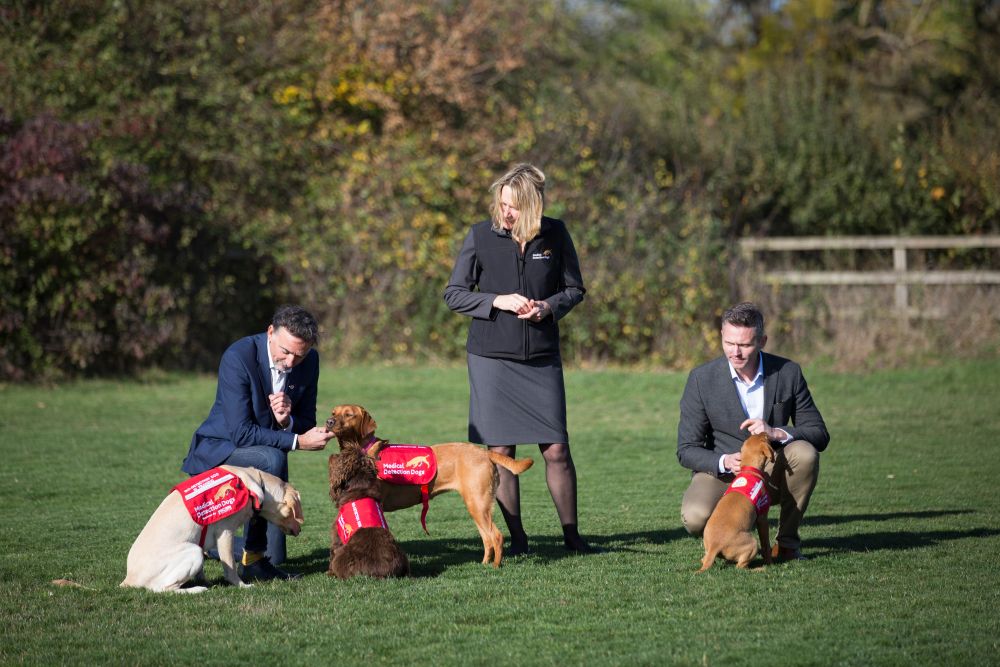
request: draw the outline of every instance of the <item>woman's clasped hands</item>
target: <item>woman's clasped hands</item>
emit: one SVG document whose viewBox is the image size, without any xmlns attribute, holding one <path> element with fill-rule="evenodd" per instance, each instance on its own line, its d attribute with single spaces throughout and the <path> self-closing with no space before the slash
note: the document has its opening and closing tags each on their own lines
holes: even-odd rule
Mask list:
<svg viewBox="0 0 1000 667">
<path fill-rule="evenodd" d="M 546 301 L 530 299 L 519 294 L 515 294 L 499 295 L 494 299 L 493 306 L 499 309 L 515 313 L 519 319 L 526 319 L 535 322 L 539 322 L 545 317 L 551 313 L 551 308 Z"/>
</svg>

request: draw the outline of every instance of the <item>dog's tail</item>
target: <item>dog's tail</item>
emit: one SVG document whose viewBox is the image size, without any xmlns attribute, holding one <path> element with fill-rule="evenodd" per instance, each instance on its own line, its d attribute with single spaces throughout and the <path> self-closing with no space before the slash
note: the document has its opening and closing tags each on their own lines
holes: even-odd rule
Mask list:
<svg viewBox="0 0 1000 667">
<path fill-rule="evenodd" d="M 702 567 L 695 573 L 702 573 L 709 569 L 714 563 L 719 553 L 719 549 L 710 549 L 706 548 L 706 552 L 704 557 L 702 560 Z"/>
<path fill-rule="evenodd" d="M 492 462 L 505 468 L 516 475 L 528 470 L 533 465 L 534 461 L 529 458 L 519 459 L 515 459 L 499 453 L 491 451 L 487 451 L 489 457 Z"/>
</svg>

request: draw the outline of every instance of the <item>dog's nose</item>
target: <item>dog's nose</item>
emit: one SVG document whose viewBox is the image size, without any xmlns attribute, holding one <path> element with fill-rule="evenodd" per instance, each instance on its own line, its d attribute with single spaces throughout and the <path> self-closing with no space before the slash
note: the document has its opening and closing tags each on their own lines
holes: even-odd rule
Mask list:
<svg viewBox="0 0 1000 667">
<path fill-rule="evenodd" d="M 335 427 L 336 423 L 336 419 L 331 417 L 330 419 L 326 420 L 326 426 L 328 431 L 333 429 Z"/>
</svg>

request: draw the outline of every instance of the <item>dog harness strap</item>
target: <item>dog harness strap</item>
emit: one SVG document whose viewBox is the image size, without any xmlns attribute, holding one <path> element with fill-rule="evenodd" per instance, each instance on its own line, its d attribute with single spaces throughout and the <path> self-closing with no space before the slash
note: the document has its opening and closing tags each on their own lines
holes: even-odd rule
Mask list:
<svg viewBox="0 0 1000 667">
<path fill-rule="evenodd" d="M 732 492 L 741 494 L 748 498 L 755 508 L 758 515 L 766 515 L 771 505 L 771 500 L 767 491 L 765 481 L 760 470 L 749 466 L 743 466 L 740 473 L 729 486 L 723 495 L 727 495 Z"/>
<path fill-rule="evenodd" d="M 429 507 L 429 488 L 427 484 L 422 484 L 420 488 L 421 492 L 421 500 L 422 504 L 421 517 L 421 523 L 425 533 L 429 535 L 426 524 L 426 517 Z"/>
<path fill-rule="evenodd" d="M 378 439 L 373 435 L 372 435 L 369 440 L 367 444 L 363 446 L 363 450 L 366 455 L 374 444 L 378 443 Z"/>
<path fill-rule="evenodd" d="M 380 527 L 388 530 L 381 504 L 372 498 L 363 498 L 345 504 L 339 509 L 336 525 L 338 534 L 342 542 L 346 544 L 358 529 L 368 527 Z"/>
</svg>

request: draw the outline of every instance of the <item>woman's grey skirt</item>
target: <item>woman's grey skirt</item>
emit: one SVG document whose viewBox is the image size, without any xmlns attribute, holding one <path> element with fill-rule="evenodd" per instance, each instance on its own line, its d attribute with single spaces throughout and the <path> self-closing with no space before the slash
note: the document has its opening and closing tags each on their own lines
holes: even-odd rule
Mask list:
<svg viewBox="0 0 1000 667">
<path fill-rule="evenodd" d="M 521 361 L 483 357 L 471 353 L 467 355 L 470 389 L 469 440 L 477 444 L 498 445 L 568 443 L 565 391 L 561 359 L 558 355 L 535 360 Z"/>
</svg>

